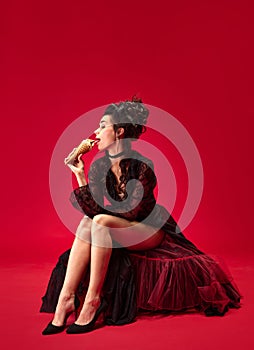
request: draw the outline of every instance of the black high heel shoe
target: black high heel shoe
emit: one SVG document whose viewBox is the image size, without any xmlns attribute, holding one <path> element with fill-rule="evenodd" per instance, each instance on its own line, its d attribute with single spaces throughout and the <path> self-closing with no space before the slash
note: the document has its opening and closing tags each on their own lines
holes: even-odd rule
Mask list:
<svg viewBox="0 0 254 350">
<path fill-rule="evenodd" d="M 75 305 L 75 309 L 72 311 L 67 313 L 65 317 L 64 322 L 62 326 L 57 326 L 52 324 L 52 322 L 50 322 L 42 332 L 42 335 L 51 335 L 60 333 L 65 330 L 67 320 L 70 315 L 79 307 L 80 303 L 79 299 L 75 296 L 74 305 Z"/>
<path fill-rule="evenodd" d="M 102 299 L 101 303 L 94 316 L 92 320 L 87 324 L 83 325 L 79 325 L 75 323 L 72 324 L 67 328 L 66 333 L 71 334 L 77 334 L 86 333 L 92 331 L 99 316 L 106 308 L 107 306 L 107 302 L 104 300 L 106 299 Z"/>
</svg>

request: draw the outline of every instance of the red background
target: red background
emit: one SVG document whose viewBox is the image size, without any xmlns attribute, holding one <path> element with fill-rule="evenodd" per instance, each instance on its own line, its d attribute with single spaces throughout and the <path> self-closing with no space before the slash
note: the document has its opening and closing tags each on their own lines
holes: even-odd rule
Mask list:
<svg viewBox="0 0 254 350">
<path fill-rule="evenodd" d="M 251 1 L 220 0 L 208 1 L 201 0 L 157 1 L 102 1 L 90 2 L 81 0 L 67 1 L 23 1 L 9 0 L 2 4 L 1 17 L 2 32 L 1 57 L 2 64 L 1 143 L 2 160 L 1 181 L 1 221 L 2 260 L 7 261 L 20 261 L 55 260 L 57 255 L 70 245 L 73 237 L 60 221 L 53 207 L 49 191 L 49 164 L 54 147 L 63 130 L 75 119 L 92 108 L 131 97 L 135 93 L 140 94 L 144 102 L 166 110 L 177 118 L 187 129 L 198 147 L 204 166 L 205 184 L 203 196 L 197 215 L 185 231 L 186 236 L 207 252 L 236 256 L 252 253 L 254 240 L 252 227 L 253 193 L 252 181 L 253 175 L 252 149 L 253 135 L 253 6 Z"/>
<path fill-rule="evenodd" d="M 253 0 L 199 0 L 115 1 L 57 0 L 51 1 L 9 0 L 1 3 L 0 19 L 1 27 L 1 182 L 1 322 L 2 344 L 7 349 L 122 349 L 152 349 L 164 347 L 180 349 L 251 349 L 253 342 L 252 320 L 254 311 L 253 296 L 253 185 L 253 64 L 254 60 L 253 37 Z M 58 139 L 67 126 L 82 114 L 96 107 L 131 97 L 135 93 L 139 93 L 145 103 L 164 109 L 176 117 L 186 128 L 196 143 L 203 162 L 205 181 L 204 191 L 198 212 L 184 233 L 204 251 L 224 257 L 244 297 L 242 309 L 230 311 L 224 318 L 206 318 L 202 315 L 192 314 L 164 317 L 139 317 L 136 323 L 120 327 L 103 327 L 87 335 L 68 337 L 65 333 L 48 338 L 41 336 L 41 331 L 52 317 L 47 314 L 39 314 L 40 298 L 44 294 L 50 273 L 60 253 L 71 244 L 73 237 L 57 216 L 49 193 L 49 166 L 52 153 Z M 172 162 L 177 179 L 182 184 L 186 179 L 184 169 L 171 150 L 166 152 Z M 180 207 L 186 193 L 185 187 L 178 197 Z"/>
</svg>

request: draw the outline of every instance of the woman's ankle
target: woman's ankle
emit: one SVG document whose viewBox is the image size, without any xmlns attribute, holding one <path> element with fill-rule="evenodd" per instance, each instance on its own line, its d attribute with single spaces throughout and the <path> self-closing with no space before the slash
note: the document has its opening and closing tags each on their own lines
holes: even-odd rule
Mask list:
<svg viewBox="0 0 254 350">
<path fill-rule="evenodd" d="M 59 301 L 61 300 L 63 302 L 67 302 L 71 300 L 74 300 L 75 298 L 75 292 L 71 291 L 73 292 L 67 291 L 61 291 L 60 295 L 59 296 Z"/>
<path fill-rule="evenodd" d="M 69 293 L 63 293 L 62 295 L 60 294 L 54 316 L 53 320 L 53 324 L 57 326 L 60 326 L 64 324 L 67 315 L 75 311 L 75 306 L 74 302 L 75 298 L 75 294 Z"/>
<path fill-rule="evenodd" d="M 88 293 L 85 298 L 84 303 L 93 305 L 97 306 L 96 305 L 101 302 L 100 301 L 101 299 L 100 294 L 96 293 Z"/>
<path fill-rule="evenodd" d="M 90 296 L 86 296 L 84 303 L 76 321 L 77 324 L 82 325 L 89 323 L 93 318 L 95 314 L 101 303 L 101 299 L 99 295 L 88 295 Z"/>
</svg>

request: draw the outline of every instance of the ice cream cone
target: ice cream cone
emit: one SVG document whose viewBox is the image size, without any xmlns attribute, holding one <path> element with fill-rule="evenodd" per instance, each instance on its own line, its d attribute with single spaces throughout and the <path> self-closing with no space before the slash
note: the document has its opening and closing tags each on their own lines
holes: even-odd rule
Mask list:
<svg viewBox="0 0 254 350">
<path fill-rule="evenodd" d="M 93 147 L 96 141 L 91 139 L 85 139 L 79 144 L 77 148 L 75 148 L 71 154 L 64 160 L 65 164 L 73 164 L 78 159 L 79 155 L 84 154 L 90 151 Z"/>
</svg>

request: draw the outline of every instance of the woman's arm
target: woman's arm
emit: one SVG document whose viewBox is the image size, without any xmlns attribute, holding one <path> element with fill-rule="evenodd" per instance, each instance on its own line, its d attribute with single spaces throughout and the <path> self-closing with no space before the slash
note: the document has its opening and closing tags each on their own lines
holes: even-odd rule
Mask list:
<svg viewBox="0 0 254 350">
<path fill-rule="evenodd" d="M 98 214 L 106 214 L 121 217 L 130 221 L 143 220 L 151 213 L 156 203 L 153 193 L 157 181 L 153 169 L 152 161 L 149 165 L 147 163 L 140 161 L 136 162 L 133 171 L 135 176 L 134 181 L 126 184 L 128 196 L 123 201 L 117 202 L 111 201 L 113 205 L 108 205 L 104 208 L 104 198 L 102 180 L 102 173 L 99 164 L 96 162 L 92 164 L 89 173 L 89 184 L 85 183 L 83 186 L 83 181 L 86 181 L 81 173 L 77 179 L 81 186 L 73 191 L 71 194 L 70 200 L 74 207 L 92 218 Z"/>
<path fill-rule="evenodd" d="M 98 214 L 101 214 L 107 212 L 103 208 L 104 204 L 102 188 L 99 185 L 99 170 L 97 164 L 92 164 L 89 171 L 89 184 L 87 183 L 84 170 L 84 164 L 80 155 L 78 164 L 74 166 L 69 166 L 76 176 L 79 187 L 77 188 L 71 193 L 70 200 L 73 206 L 77 209 L 91 218 Z"/>
</svg>

